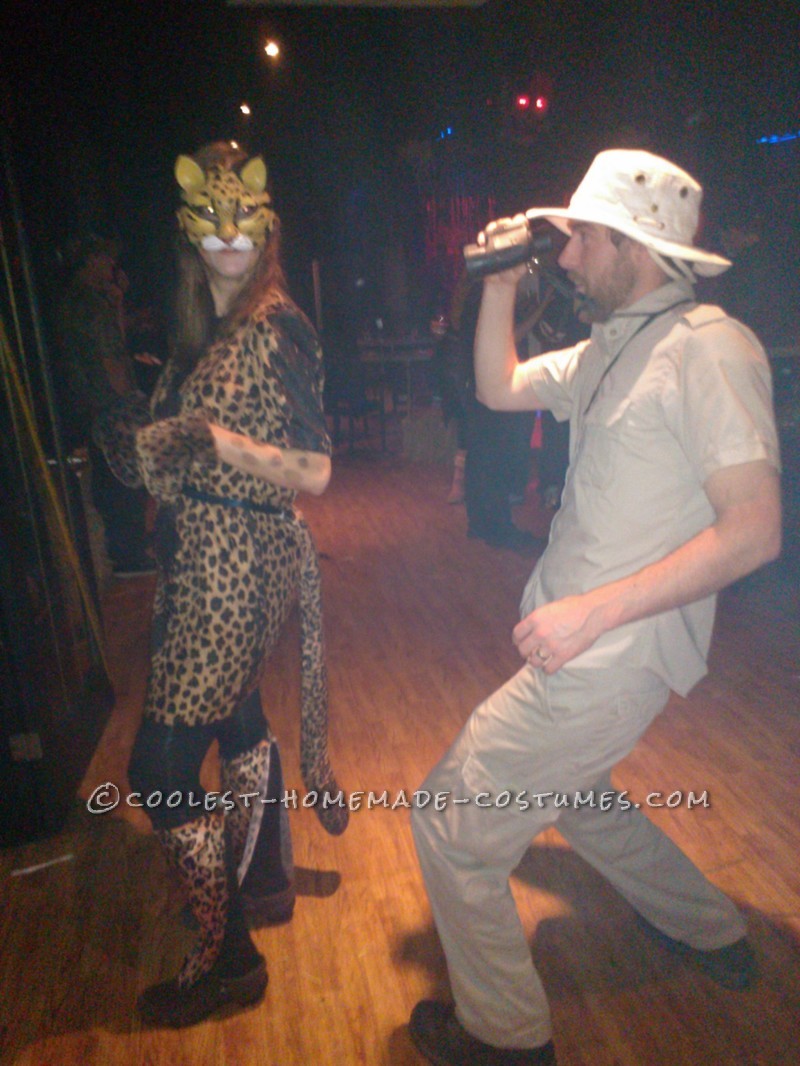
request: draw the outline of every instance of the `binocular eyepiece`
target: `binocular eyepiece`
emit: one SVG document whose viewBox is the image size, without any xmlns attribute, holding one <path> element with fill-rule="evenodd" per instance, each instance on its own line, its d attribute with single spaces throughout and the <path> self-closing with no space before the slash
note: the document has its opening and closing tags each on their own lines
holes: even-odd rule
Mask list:
<svg viewBox="0 0 800 1066">
<path fill-rule="evenodd" d="M 523 213 L 492 222 L 477 236 L 476 242 L 465 246 L 463 250 L 466 272 L 472 278 L 483 277 L 525 263 L 550 250 L 553 246 L 552 238 L 546 234 L 533 232 L 528 218 Z"/>
</svg>

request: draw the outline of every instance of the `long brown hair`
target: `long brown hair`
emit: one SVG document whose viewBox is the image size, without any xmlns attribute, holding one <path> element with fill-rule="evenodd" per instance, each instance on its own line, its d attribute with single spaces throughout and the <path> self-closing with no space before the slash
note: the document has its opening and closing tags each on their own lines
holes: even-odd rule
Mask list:
<svg viewBox="0 0 800 1066">
<path fill-rule="evenodd" d="M 173 308 L 173 328 L 170 348 L 172 358 L 185 370 L 191 369 L 213 341 L 230 335 L 261 307 L 287 296 L 286 282 L 280 259 L 280 220 L 276 215 L 272 231 L 268 235 L 251 276 L 221 321 L 217 321 L 207 274 L 197 249 L 182 232 L 177 236 L 176 257 L 177 278 Z M 214 166 L 237 170 L 248 158 L 247 154 L 227 142 L 214 142 L 199 149 L 192 157 L 204 171 Z"/>
</svg>

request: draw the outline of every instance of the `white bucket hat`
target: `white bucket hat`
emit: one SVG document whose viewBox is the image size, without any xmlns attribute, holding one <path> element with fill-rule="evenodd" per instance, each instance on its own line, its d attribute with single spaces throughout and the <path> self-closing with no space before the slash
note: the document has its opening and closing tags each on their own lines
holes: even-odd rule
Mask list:
<svg viewBox="0 0 800 1066">
<path fill-rule="evenodd" d="M 660 265 L 664 266 L 661 256 L 685 262 L 699 275 L 715 276 L 731 266 L 730 260 L 695 247 L 692 242 L 698 226 L 703 187 L 687 173 L 666 159 L 641 150 L 611 149 L 598 154 L 572 197 L 568 208 L 532 208 L 525 213 L 528 219 L 545 218 L 563 232 L 569 233 L 569 222 L 587 222 L 607 226 L 645 245 Z"/>
</svg>

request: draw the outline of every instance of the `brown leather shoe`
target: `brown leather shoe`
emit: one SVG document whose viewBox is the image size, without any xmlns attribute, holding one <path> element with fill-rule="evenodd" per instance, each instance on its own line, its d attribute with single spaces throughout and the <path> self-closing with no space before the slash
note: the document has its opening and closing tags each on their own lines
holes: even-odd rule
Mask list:
<svg viewBox="0 0 800 1066">
<path fill-rule="evenodd" d="M 556 1060 L 553 1042 L 549 1041 L 544 1045 L 532 1048 L 503 1048 L 490 1045 L 470 1035 L 457 1020 L 453 1005 L 423 999 L 415 1006 L 410 1017 L 409 1028 L 411 1037 L 419 1051 L 435 1066 L 555 1066 Z"/>
<path fill-rule="evenodd" d="M 234 977 L 223 975 L 214 967 L 194 984 L 185 988 L 180 987 L 176 978 L 151 986 L 142 993 L 137 1002 L 137 1010 L 143 1023 L 153 1027 L 181 1028 L 195 1025 L 224 1008 L 231 1007 L 240 1009 L 256 1004 L 263 997 L 268 981 L 266 965 L 262 957 L 256 966 L 242 976 Z"/>
</svg>

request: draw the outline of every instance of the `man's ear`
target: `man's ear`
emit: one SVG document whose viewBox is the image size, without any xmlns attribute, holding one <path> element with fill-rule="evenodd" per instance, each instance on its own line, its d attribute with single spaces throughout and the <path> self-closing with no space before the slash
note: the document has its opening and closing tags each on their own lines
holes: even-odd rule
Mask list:
<svg viewBox="0 0 800 1066">
<path fill-rule="evenodd" d="M 632 239 L 628 239 L 629 252 L 628 253 L 635 268 L 640 275 L 644 275 L 650 280 L 653 287 L 657 287 L 669 280 L 668 276 L 653 258 L 645 245 Z"/>
<path fill-rule="evenodd" d="M 655 265 L 654 261 L 650 255 L 648 249 L 641 243 L 631 238 L 626 238 L 625 242 L 627 246 L 627 254 L 635 266 L 640 269 L 644 269 L 650 265 Z"/>
</svg>

